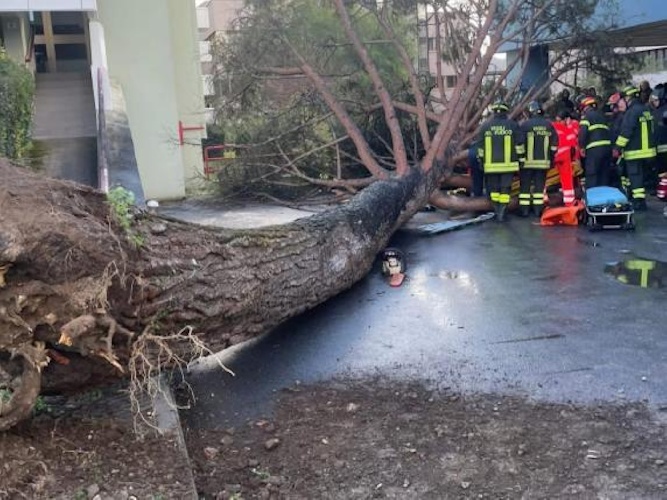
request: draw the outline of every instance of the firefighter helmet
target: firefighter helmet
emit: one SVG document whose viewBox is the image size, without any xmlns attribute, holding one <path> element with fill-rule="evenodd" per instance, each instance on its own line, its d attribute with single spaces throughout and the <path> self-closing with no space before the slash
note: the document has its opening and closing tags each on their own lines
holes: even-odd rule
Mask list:
<svg viewBox="0 0 667 500">
<path fill-rule="evenodd" d="M 535 101 L 531 101 L 528 105 L 526 109 L 529 115 L 534 116 L 543 114 L 543 110 L 539 102 Z"/>
<path fill-rule="evenodd" d="M 501 101 L 498 101 L 491 105 L 491 111 L 492 111 L 497 114 L 498 113 L 506 113 L 509 111 L 509 107 L 505 102 Z"/>
<path fill-rule="evenodd" d="M 640 92 L 640 91 L 636 86 L 630 85 L 631 86 L 627 86 L 621 91 L 621 95 L 624 97 L 632 97 L 637 96 Z"/>
<path fill-rule="evenodd" d="M 582 110 L 589 107 L 597 107 L 597 101 L 594 97 L 590 96 L 583 98 L 580 104 L 580 106 Z"/>
<path fill-rule="evenodd" d="M 615 93 L 611 95 L 610 95 L 607 101 L 607 104 L 611 106 L 616 106 L 622 98 L 620 91 Z"/>
</svg>

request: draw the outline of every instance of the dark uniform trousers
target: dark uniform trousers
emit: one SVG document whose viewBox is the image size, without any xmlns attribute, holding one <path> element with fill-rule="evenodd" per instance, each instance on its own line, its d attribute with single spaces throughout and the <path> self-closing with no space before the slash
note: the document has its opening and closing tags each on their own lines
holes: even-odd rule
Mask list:
<svg viewBox="0 0 667 500">
<path fill-rule="evenodd" d="M 654 118 L 648 107 L 637 100 L 633 99 L 624 115 L 619 135 L 616 140 L 616 146 L 623 149 L 623 156 L 625 161 L 627 176 L 629 180 L 630 193 L 636 210 L 646 210 L 646 202 L 645 173 L 650 170 L 651 166 L 655 162 L 656 150 L 656 143 L 654 133 Z"/>
<path fill-rule="evenodd" d="M 535 208 L 539 214 L 544 205 L 544 191 L 546 183 L 547 169 L 543 168 L 532 168 L 523 166 L 520 170 L 520 188 L 519 202 L 522 209 L 531 205 Z M 532 197 L 531 195 L 531 184 L 533 187 Z"/>
<path fill-rule="evenodd" d="M 587 188 L 602 186 L 609 186 L 611 182 L 612 152 L 611 146 L 598 146 L 587 150 L 584 166 L 585 168 L 585 180 Z"/>
</svg>

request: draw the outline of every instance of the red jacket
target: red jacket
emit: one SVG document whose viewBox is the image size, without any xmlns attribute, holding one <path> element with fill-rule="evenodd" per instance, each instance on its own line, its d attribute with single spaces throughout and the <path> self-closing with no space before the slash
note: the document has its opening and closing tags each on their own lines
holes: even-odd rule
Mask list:
<svg viewBox="0 0 667 500">
<path fill-rule="evenodd" d="M 575 120 L 570 120 L 568 124 L 566 121 L 554 121 L 553 124 L 559 139 L 559 146 L 555 158 L 556 162 L 570 162 L 579 158 L 578 144 L 579 122 Z M 574 155 L 571 153 L 574 148 Z"/>
</svg>

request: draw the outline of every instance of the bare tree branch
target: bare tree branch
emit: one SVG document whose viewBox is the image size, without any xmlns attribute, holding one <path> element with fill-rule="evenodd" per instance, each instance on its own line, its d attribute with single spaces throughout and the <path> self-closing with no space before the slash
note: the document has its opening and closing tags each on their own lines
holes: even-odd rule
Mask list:
<svg viewBox="0 0 667 500">
<path fill-rule="evenodd" d="M 302 70 L 311 81 L 333 113 L 334 113 L 344 128 L 355 145 L 363 163 L 373 176 L 380 179 L 388 178 L 388 172 L 379 165 L 373 156 L 367 143 L 363 136 L 362 132 L 343 107 L 336 99 L 329 89 L 325 81 L 313 68 L 287 39 L 283 38 L 283 40 L 300 62 Z"/>
<path fill-rule="evenodd" d="M 374 63 L 368 53 L 367 49 L 361 42 L 351 23 L 351 21 L 343 0 L 334 0 L 335 7 L 341 19 L 345 32 L 354 45 L 356 51 L 368 73 L 376 93 L 382 103 L 385 116 L 386 124 L 390 132 L 396 161 L 396 167 L 398 175 L 403 175 L 407 172 L 409 168 L 405 146 L 403 139 L 401 130 L 391 98 Z"/>
<path fill-rule="evenodd" d="M 426 119 L 425 99 L 420 87 L 418 77 L 415 71 L 412 59 L 403 45 L 398 40 L 388 24 L 386 18 L 378 14 L 377 18 L 386 35 L 393 43 L 397 50 L 405 68 L 407 69 L 411 89 L 416 103 L 415 113 L 417 117 L 417 121 L 423 145 L 427 150 L 430 145 L 431 140 Z"/>
</svg>

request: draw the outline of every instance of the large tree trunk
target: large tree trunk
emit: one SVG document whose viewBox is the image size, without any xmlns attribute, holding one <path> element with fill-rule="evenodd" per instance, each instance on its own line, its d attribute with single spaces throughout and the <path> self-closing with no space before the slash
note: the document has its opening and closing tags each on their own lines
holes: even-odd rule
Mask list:
<svg viewBox="0 0 667 500">
<path fill-rule="evenodd" d="M 88 188 L 38 176 L 22 170 L 0 164 L 0 270 L 0 352 L 19 354 L 33 370 L 41 370 L 42 391 L 79 390 L 127 373 L 129 357 L 143 337 L 168 337 L 189 328 L 213 353 L 268 331 L 273 327 L 347 289 L 369 272 L 375 258 L 397 227 L 425 203 L 435 184 L 436 173 L 425 176 L 416 168 L 404 177 L 374 183 L 346 205 L 286 225 L 240 231 L 198 226 L 143 213 L 137 214 L 129 233 L 114 222 L 104 195 Z M 9 410 L 0 406 L 0 429 Z M 34 395 L 34 386 L 16 393 Z M 146 343 L 144 355 L 155 357 Z M 177 343 L 171 347 L 176 351 L 185 348 Z M 44 366 L 47 354 L 52 361 Z"/>
</svg>

